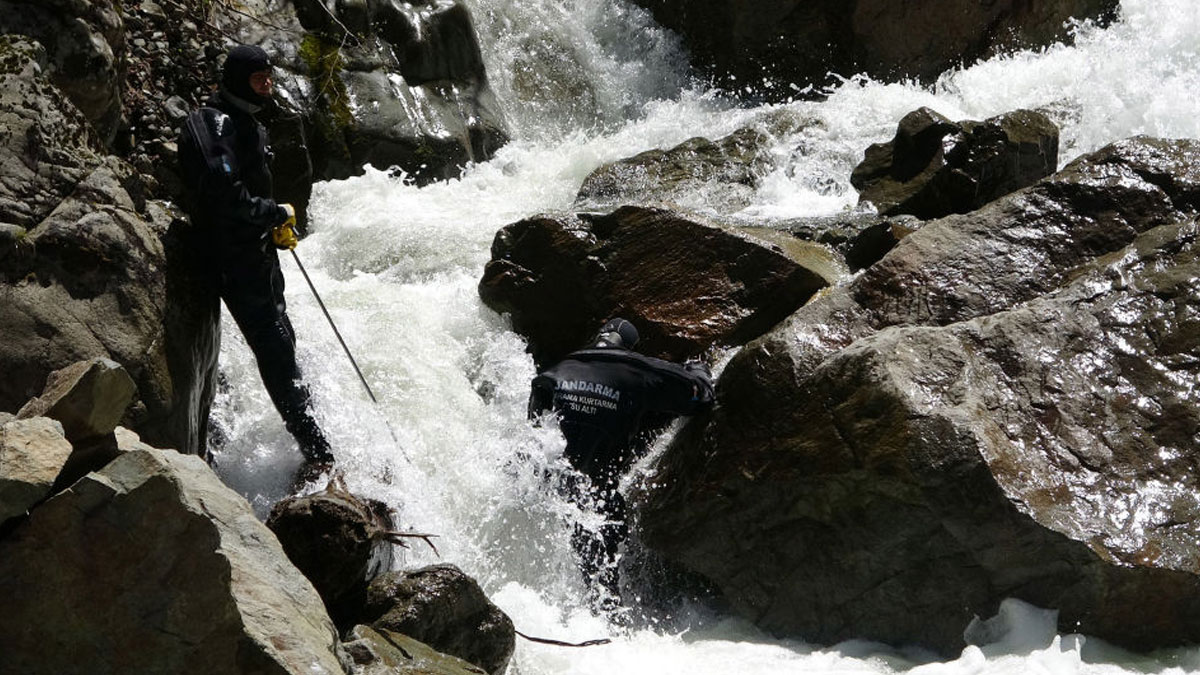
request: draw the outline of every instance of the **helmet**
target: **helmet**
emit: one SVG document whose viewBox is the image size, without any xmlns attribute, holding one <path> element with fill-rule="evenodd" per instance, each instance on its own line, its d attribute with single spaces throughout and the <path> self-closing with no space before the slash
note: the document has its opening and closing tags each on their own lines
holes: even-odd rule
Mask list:
<svg viewBox="0 0 1200 675">
<path fill-rule="evenodd" d="M 608 321 L 601 327 L 594 346 L 601 348 L 605 347 L 631 349 L 636 345 L 640 338 L 639 334 L 635 326 L 627 320 L 620 318 L 615 318 Z"/>
</svg>

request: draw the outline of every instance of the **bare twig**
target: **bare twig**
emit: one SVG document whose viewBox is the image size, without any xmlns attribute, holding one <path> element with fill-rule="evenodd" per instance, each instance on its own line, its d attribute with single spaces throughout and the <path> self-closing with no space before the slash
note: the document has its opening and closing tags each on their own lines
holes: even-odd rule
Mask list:
<svg viewBox="0 0 1200 675">
<path fill-rule="evenodd" d="M 421 539 L 440 557 L 440 553 L 430 539 L 439 536 L 434 534 L 412 533 L 402 532 L 387 530 L 382 530 L 377 532 L 375 536 L 404 547 L 409 548 L 408 544 L 403 540 L 412 538 Z"/>
</svg>

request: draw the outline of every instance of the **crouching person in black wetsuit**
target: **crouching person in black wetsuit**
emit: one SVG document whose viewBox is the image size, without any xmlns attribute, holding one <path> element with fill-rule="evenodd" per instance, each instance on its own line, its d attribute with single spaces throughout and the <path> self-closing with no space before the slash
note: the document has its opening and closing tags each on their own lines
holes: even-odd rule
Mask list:
<svg viewBox="0 0 1200 675">
<path fill-rule="evenodd" d="M 620 479 L 647 448 L 648 440 L 641 434 L 647 413 L 689 415 L 708 408 L 714 399 L 709 368 L 699 361 L 680 365 L 630 351 L 640 338 L 633 324 L 620 318 L 606 322 L 591 347 L 573 353 L 533 378 L 529 410 L 531 419 L 552 410 L 558 417 L 567 443 L 564 456 L 580 474 L 579 484 L 570 486 L 572 500 L 597 511 L 606 519 L 598 534 L 577 525 L 571 540 L 579 556 L 581 569 L 593 595 L 593 605 L 603 609 L 612 608 L 619 600 L 617 569 L 618 548 L 628 535 L 625 502 L 618 489 Z"/>
<path fill-rule="evenodd" d="M 296 336 L 285 309 L 284 282 L 277 251 L 296 248 L 294 207 L 277 203 L 272 198 L 271 154 L 266 131 L 254 116 L 273 94 L 272 67 L 267 53 L 259 47 L 242 45 L 231 50 L 224 64 L 220 89 L 207 104 L 189 115 L 182 129 L 179 144 L 180 164 L 189 202 L 187 208 L 194 222 L 210 237 L 213 274 L 221 296 L 255 356 L 262 380 L 270 397 L 309 463 L 305 473 L 321 472 L 333 462 L 328 441 L 310 412 L 310 392 L 301 381 L 296 359 Z"/>
</svg>

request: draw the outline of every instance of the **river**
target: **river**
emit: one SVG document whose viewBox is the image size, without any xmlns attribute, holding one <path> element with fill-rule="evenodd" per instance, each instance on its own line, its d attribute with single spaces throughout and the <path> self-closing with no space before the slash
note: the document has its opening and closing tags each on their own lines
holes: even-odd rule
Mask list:
<svg viewBox="0 0 1200 675">
<path fill-rule="evenodd" d="M 1075 46 L 1012 54 L 944 75 L 932 87 L 848 79 L 821 101 L 755 106 L 751 92 L 714 92 L 691 80 L 679 43 L 624 0 L 467 0 L 475 18 L 489 74 L 515 138 L 490 161 L 468 167 L 460 179 L 419 187 L 381 171 L 316 186 L 310 211 L 314 232 L 297 250 L 377 397 L 377 407 L 367 396 L 294 262 L 285 260 L 288 305 L 299 336 L 301 366 L 314 389 L 315 405 L 351 489 L 397 507 L 401 527 L 435 534 L 440 557 L 419 543 L 399 556 L 403 567 L 450 561 L 474 577 L 523 632 L 567 640 L 613 637 L 609 645 L 572 650 L 519 641 L 509 672 L 515 675 L 614 673 L 910 673 L 915 675 L 1175 673 L 1200 672 L 1200 647 L 1137 656 L 1084 636 L 1056 634 L 1053 613 L 1013 601 L 975 631 L 987 638 L 952 660 L 936 660 L 918 650 L 860 642 L 821 646 L 772 638 L 743 621 L 689 601 L 651 612 L 649 599 L 627 598 L 629 622 L 590 614 L 568 539 L 571 521 L 590 518 L 546 488 L 541 474 L 561 469 L 562 440 L 555 429 L 531 429 L 524 414 L 533 364 L 504 318 L 483 306 L 475 292 L 495 233 L 500 227 L 537 212 L 569 210 L 583 178 L 603 163 L 699 136 L 716 139 L 771 113 L 815 121 L 774 139 L 780 168 L 766 178 L 752 200 L 731 212 L 711 191 L 699 190 L 680 206 L 766 226 L 780 219 L 853 210 L 858 200 L 848 178 L 868 144 L 889 139 L 903 114 L 925 105 L 954 120 L 981 119 L 1022 107 L 1047 109 L 1061 126 L 1060 164 L 1132 134 L 1200 138 L 1200 4 L 1193 0 L 1123 0 L 1121 21 L 1105 30 L 1080 25 Z M 251 355 L 226 314 L 221 360 L 224 380 L 212 418 L 228 441 L 216 451 L 218 472 L 263 515 L 286 493 L 300 457 L 260 384 Z"/>
</svg>

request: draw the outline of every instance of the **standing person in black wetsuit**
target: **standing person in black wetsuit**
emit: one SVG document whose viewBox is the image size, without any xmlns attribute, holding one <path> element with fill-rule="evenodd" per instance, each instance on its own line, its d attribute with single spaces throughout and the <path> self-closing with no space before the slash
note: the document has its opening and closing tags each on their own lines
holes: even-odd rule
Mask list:
<svg viewBox="0 0 1200 675">
<path fill-rule="evenodd" d="M 333 463 L 329 443 L 311 413 L 309 390 L 301 381 L 295 353 L 296 339 L 284 302 L 284 282 L 277 251 L 296 248 L 295 211 L 290 204 L 278 204 L 272 198 L 271 155 L 266 130 L 253 115 L 269 102 L 273 89 L 271 60 L 260 47 L 242 45 L 231 49 L 224 63 L 220 89 L 205 106 L 190 114 L 182 130 L 179 145 L 180 162 L 193 222 L 200 226 L 210 242 L 214 276 L 221 296 L 254 354 L 264 384 L 288 431 L 294 436 L 309 463 L 306 473 L 320 472 Z"/>
<path fill-rule="evenodd" d="M 713 394 L 710 371 L 702 362 L 694 361 L 681 365 L 631 352 L 640 337 L 632 323 L 619 318 L 606 322 L 590 347 L 573 353 L 533 378 L 528 412 L 533 418 L 552 410 L 559 418 L 561 429 L 567 441 L 565 457 L 581 475 L 577 485 L 570 486 L 572 498 L 585 507 L 595 508 L 607 521 L 596 534 L 576 525 L 571 541 L 580 557 L 581 570 L 590 584 L 594 602 L 607 609 L 618 603 L 617 552 L 628 535 L 625 500 L 618 490 L 619 481 L 646 449 L 648 439 L 641 437 L 646 413 L 689 415 L 703 410 L 712 405 Z M 607 598 L 598 594 L 599 587 L 607 591 Z"/>
</svg>

